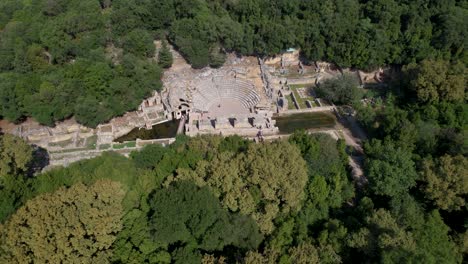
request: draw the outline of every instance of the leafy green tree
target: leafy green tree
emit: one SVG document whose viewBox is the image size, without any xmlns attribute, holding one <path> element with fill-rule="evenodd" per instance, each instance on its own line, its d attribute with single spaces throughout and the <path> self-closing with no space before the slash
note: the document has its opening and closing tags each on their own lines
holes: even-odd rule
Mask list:
<svg viewBox="0 0 468 264">
<path fill-rule="evenodd" d="M 174 263 L 179 264 L 183 264 L 187 263 L 190 264 L 196 264 L 201 263 L 202 259 L 202 255 L 197 251 L 191 248 L 187 247 L 181 247 L 183 248 L 178 248 L 173 252 Z"/>
<path fill-rule="evenodd" d="M 352 75 L 348 74 L 343 75 L 333 79 L 329 79 L 320 84 L 316 90 L 319 97 L 324 98 L 334 103 L 343 104 L 351 104 L 357 102 L 362 96 L 362 92 L 359 87 L 359 83 L 356 77 Z"/>
<path fill-rule="evenodd" d="M 413 252 L 399 248 L 383 252 L 383 263 L 393 263 L 401 261 L 407 261 L 411 263 L 421 262 L 428 263 L 462 263 L 462 258 L 456 244 L 452 240 L 448 233 L 449 229 L 445 224 L 437 211 L 432 211 L 425 218 L 422 225 L 413 232 L 413 236 L 416 243 L 416 250 Z"/>
<path fill-rule="evenodd" d="M 466 98 L 465 84 L 466 68 L 462 63 L 451 64 L 450 62 L 442 60 L 425 60 L 418 64 L 410 64 L 404 68 L 404 72 L 409 82 L 410 89 L 414 91 L 418 100 L 423 103 L 435 103 L 443 101 L 453 102 L 462 101 Z"/>
<path fill-rule="evenodd" d="M 382 141 L 374 139 L 364 145 L 365 151 L 367 158 L 365 166 L 367 176 L 369 180 L 369 186 L 377 195 L 386 195 L 392 197 L 398 197 L 407 192 L 410 188 L 415 186 L 418 175 L 415 169 L 415 165 L 411 158 L 411 153 L 404 149 L 395 145 L 395 143 L 389 140 Z"/>
<path fill-rule="evenodd" d="M 62 13 L 66 10 L 66 1 L 62 0 L 46 0 L 48 1 L 43 1 L 43 8 L 42 12 L 47 15 L 50 16 L 56 16 Z"/>
<path fill-rule="evenodd" d="M 230 152 L 223 152 L 215 155 L 211 161 L 203 160 L 199 161 L 194 171 L 188 170 L 179 170 L 176 179 L 192 180 L 200 186 L 209 185 L 215 196 L 219 197 L 224 207 L 228 208 L 232 211 L 252 216 L 257 222 L 262 232 L 267 234 L 272 232 L 274 228 L 273 221 L 278 214 L 292 212 L 298 210 L 304 197 L 304 189 L 307 179 L 307 174 L 305 163 L 296 147 L 283 140 L 266 145 L 249 145 L 245 153 L 237 154 Z M 259 211 L 255 208 L 261 204 L 265 210 Z"/>
<path fill-rule="evenodd" d="M 74 110 L 76 114 L 75 116 L 77 121 L 87 126 L 93 127 L 97 127 L 97 125 L 105 121 L 110 119 L 112 116 L 111 110 L 107 107 L 99 102 L 97 98 L 90 96 L 86 97 L 80 97 L 77 99 L 77 103 Z"/>
<path fill-rule="evenodd" d="M 137 167 L 144 168 L 155 168 L 159 161 L 163 158 L 164 154 L 168 152 L 168 149 L 158 144 L 154 144 L 152 145 L 148 145 L 144 147 L 141 151 L 131 153 L 131 157 L 135 163 Z"/>
<path fill-rule="evenodd" d="M 249 249 L 256 248 L 262 239 L 254 222 L 249 217 L 229 213 L 222 208 L 217 198 L 212 195 L 207 187 L 200 188 L 189 182 L 181 181 L 175 183 L 167 188 L 157 191 L 150 199 L 151 212 L 149 216 L 150 225 L 153 236 L 156 242 L 166 245 L 185 245 L 185 248 L 179 247 L 177 251 L 172 253 L 175 259 L 181 258 L 180 254 L 185 254 L 195 249 L 199 249 L 209 251 L 221 250 L 226 246 L 231 245 L 240 248 Z"/>
<path fill-rule="evenodd" d="M 269 248 L 266 248 L 263 253 L 256 251 L 250 251 L 248 252 L 243 260 L 243 263 L 248 264 L 270 264 L 277 263 L 277 260 L 279 256 L 279 254 L 277 250 Z"/>
<path fill-rule="evenodd" d="M 103 179 L 109 179 L 120 183 L 125 186 L 132 186 L 136 179 L 137 171 L 133 163 L 128 159 L 114 152 L 107 152 L 102 155 L 94 159 L 77 162 L 72 164 L 68 167 L 40 174 L 33 178 L 31 183 L 31 187 L 33 190 L 33 197 L 25 197 L 29 199 L 32 198 L 36 195 L 53 192 L 63 186 L 69 187 L 80 182 L 89 186 L 98 180 Z"/>
<path fill-rule="evenodd" d="M 79 183 L 68 189 L 62 188 L 53 193 L 41 195 L 29 201 L 13 215 L 1 229 L 2 249 L 5 253 L 1 257 L 6 262 L 45 262 L 50 261 L 59 262 L 63 261 L 82 262 L 107 262 L 111 256 L 111 246 L 115 239 L 115 234 L 122 229 L 122 207 L 121 202 L 125 194 L 120 184 L 115 182 L 102 180 L 89 187 Z"/>
<path fill-rule="evenodd" d="M 392 215 L 394 216 L 398 223 L 404 226 L 414 229 L 418 228 L 424 224 L 424 212 L 425 214 L 424 206 L 410 194 L 406 194 L 400 197 L 392 199 L 389 204 Z"/>
<path fill-rule="evenodd" d="M 245 151 L 248 147 L 250 142 L 242 137 L 237 135 L 233 135 L 233 136 L 224 137 L 220 144 L 218 148 L 220 152 L 229 151 L 234 152 L 236 153 Z"/>
<path fill-rule="evenodd" d="M 389 212 L 383 209 L 379 209 L 370 216 L 365 219 L 367 227 L 362 228 L 351 235 L 348 241 L 349 246 L 359 250 L 371 257 L 378 257 L 380 253 L 384 253 L 393 249 L 400 249 L 412 253 L 416 250 L 416 243 L 412 233 L 408 232 L 398 224 Z"/>
<path fill-rule="evenodd" d="M 112 259 L 114 261 L 124 263 L 143 263 L 147 262 L 154 263 L 171 263 L 171 256 L 167 251 L 167 246 L 157 242 L 152 239 L 150 231 L 150 226 L 148 222 L 146 206 L 144 208 L 138 209 L 133 209 L 126 213 L 123 219 L 124 228 L 118 234 L 116 240 L 113 245 L 114 249 Z"/>
<path fill-rule="evenodd" d="M 16 121 L 22 116 L 23 112 L 20 106 L 21 99 L 17 97 L 17 92 L 15 88 L 16 84 L 16 76 L 11 74 L 0 74 L 0 116 L 12 121 Z"/>
<path fill-rule="evenodd" d="M 159 50 L 158 57 L 158 62 L 161 67 L 166 69 L 171 67 L 173 62 L 173 57 L 171 52 L 167 45 L 166 41 L 164 41 L 163 40 L 161 49 Z"/>
<path fill-rule="evenodd" d="M 303 243 L 296 247 L 290 248 L 289 252 L 290 258 L 290 263 L 307 264 L 316 264 L 321 263 L 319 258 L 319 254 L 317 248 L 316 248 L 311 244 L 307 243 Z"/>
<path fill-rule="evenodd" d="M 0 135 L 0 179 L 6 175 L 17 175 L 26 172 L 28 169 L 28 165 L 32 159 L 32 147 L 26 143 L 23 139 L 9 134 Z"/>
<path fill-rule="evenodd" d="M 23 198 L 29 196 L 30 190 L 28 183 L 24 177 L 18 177 L 18 175 L 13 175 L 11 174 L 9 175 L 2 176 L 0 188 L 0 197 L 3 199 L 0 199 L 0 224 L 9 218 L 23 203 Z"/>
<path fill-rule="evenodd" d="M 460 155 L 454 157 L 446 155 L 436 159 L 427 159 L 423 161 L 422 168 L 423 166 L 422 173 L 423 178 L 426 183 L 424 189 L 426 196 L 436 204 L 440 209 L 449 211 L 456 210 L 461 210 L 465 205 L 466 201 L 465 197 L 468 193 L 468 162 L 467 158 Z"/>
<path fill-rule="evenodd" d="M 62 26 L 58 20 L 51 20 L 46 23 L 40 33 L 40 39 L 46 49 L 48 49 L 51 57 L 51 61 L 58 64 L 63 64 L 68 61 L 73 57 L 73 51 L 74 45 L 72 41 L 72 36 L 68 35 L 63 29 Z"/>
<path fill-rule="evenodd" d="M 308 227 L 314 224 L 319 220 L 328 218 L 330 210 L 341 207 L 346 201 L 353 197 L 354 193 L 354 188 L 346 176 L 347 156 L 341 143 L 324 134 L 316 135 L 309 135 L 304 132 L 296 132 L 288 139 L 300 148 L 303 157 L 307 163 L 309 179 L 306 188 L 306 198 L 303 206 L 297 217 L 297 229 L 299 233 L 298 237 L 302 239 L 308 235 Z"/>
<path fill-rule="evenodd" d="M 0 29 L 3 29 L 6 24 L 8 23 L 15 11 L 19 10 L 23 8 L 23 4 L 19 2 L 10 0 L 4 0 L 0 5 Z"/>
<path fill-rule="evenodd" d="M 226 60 L 226 55 L 221 51 L 219 47 L 214 47 L 210 54 L 210 66 L 214 68 L 218 68 L 222 66 Z"/>
<path fill-rule="evenodd" d="M 466 41 L 467 30 L 468 26 L 466 19 L 466 10 L 460 5 L 453 6 L 447 5 L 443 5 L 448 9 L 441 13 L 437 15 L 438 21 L 439 23 L 435 24 L 433 40 L 434 46 L 438 49 L 445 53 L 444 57 L 448 58 L 449 57 L 458 58 L 463 56 L 464 50 L 464 41 Z"/>
<path fill-rule="evenodd" d="M 139 29 L 135 29 L 127 34 L 124 38 L 123 43 L 123 47 L 125 51 L 133 54 L 140 57 L 150 57 L 154 56 L 155 48 L 152 37 L 147 31 Z"/>
</svg>

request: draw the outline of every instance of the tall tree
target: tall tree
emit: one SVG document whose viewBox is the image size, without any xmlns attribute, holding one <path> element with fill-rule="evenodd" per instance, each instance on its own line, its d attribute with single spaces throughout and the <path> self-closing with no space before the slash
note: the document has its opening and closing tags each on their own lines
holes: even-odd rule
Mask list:
<svg viewBox="0 0 468 264">
<path fill-rule="evenodd" d="M 159 51 L 158 56 L 158 62 L 161 67 L 166 69 L 171 67 L 173 62 L 173 57 L 171 52 L 166 41 L 162 41 L 162 46 Z"/>
<path fill-rule="evenodd" d="M 349 74 L 345 74 L 333 79 L 329 79 L 320 84 L 316 90 L 319 97 L 324 98 L 334 103 L 343 104 L 351 104 L 357 102 L 362 96 L 362 89 L 359 88 L 359 83 L 357 77 Z"/>
<path fill-rule="evenodd" d="M 179 181 L 165 189 L 159 190 L 150 199 L 151 212 L 149 216 L 150 225 L 153 236 L 156 241 L 165 245 L 179 248 L 173 252 L 173 257 L 188 260 L 183 256 L 195 250 L 194 254 L 199 255 L 198 249 L 210 252 L 220 250 L 229 245 L 240 248 L 247 249 L 251 249 L 256 248 L 262 239 L 257 227 L 254 221 L 248 217 L 230 213 L 223 209 L 218 199 L 210 193 L 208 187 L 199 188 L 191 182 Z M 184 263 L 180 259 L 177 263 Z"/>
<path fill-rule="evenodd" d="M 32 159 L 32 147 L 26 143 L 23 139 L 9 134 L 0 135 L 0 181 L 2 176 L 7 175 L 17 175 L 28 170 L 28 165 Z M 1 186 L 1 180 L 0 183 Z"/>
<path fill-rule="evenodd" d="M 399 226 L 397 222 L 389 212 L 383 209 L 379 209 L 373 212 L 373 214 L 365 219 L 366 227 L 362 228 L 350 236 L 348 243 L 352 248 L 356 248 L 369 256 L 378 258 L 380 254 L 384 253 L 386 250 L 390 250 L 396 248 L 405 250 L 413 253 L 416 249 L 416 244 L 412 233 L 406 231 L 403 227 Z"/>
<path fill-rule="evenodd" d="M 153 43 L 153 39 L 149 33 L 145 30 L 135 29 L 127 34 L 124 38 L 123 42 L 123 46 L 124 50 L 128 52 L 136 55 L 140 57 L 152 57 L 155 51 L 155 47 Z"/>
<path fill-rule="evenodd" d="M 307 169 L 298 149 L 293 145 L 285 141 L 280 141 L 265 145 L 249 145 L 245 153 L 237 155 L 232 152 L 223 152 L 214 156 L 212 160 L 203 160 L 198 163 L 195 170 L 179 170 L 176 179 L 194 180 L 200 186 L 209 185 L 216 196 L 220 198 L 224 206 L 232 211 L 250 215 L 256 220 L 262 232 L 267 234 L 272 232 L 274 228 L 273 220 L 280 214 L 296 211 L 300 208 L 301 203 L 305 196 L 304 188 L 307 181 Z M 264 209 L 259 211 L 255 209 L 261 205 Z"/>
<path fill-rule="evenodd" d="M 385 195 L 392 197 L 398 197 L 402 195 L 412 187 L 416 185 L 416 181 L 418 177 L 415 169 L 415 165 L 412 160 L 411 153 L 400 147 L 390 140 L 381 141 L 373 139 L 373 140 L 365 144 L 365 152 L 368 158 L 365 165 L 370 187 L 376 194 Z"/>
<path fill-rule="evenodd" d="M 108 262 L 111 256 L 111 246 L 115 239 L 115 234 L 122 229 L 122 216 L 123 212 L 121 203 L 125 193 L 119 183 L 106 180 L 102 180 L 89 187 L 79 183 L 68 189 L 62 188 L 53 193 L 44 194 L 30 200 L 13 215 L 10 220 L 1 227 L 1 248 L 5 253 L 0 257 L 7 263 L 58 262 L 74 262 L 101 263 Z"/>
<path fill-rule="evenodd" d="M 423 161 L 422 169 L 422 175 L 425 182 L 424 190 L 428 198 L 434 201 L 435 204 L 441 209 L 451 211 L 456 210 L 460 210 L 466 205 L 466 195 L 468 195 L 468 159 L 461 155 L 453 157 L 448 155 L 446 155 L 436 159 L 427 159 Z"/>
<path fill-rule="evenodd" d="M 460 63 L 450 63 L 449 61 L 439 60 L 425 60 L 418 64 L 410 64 L 403 69 L 409 82 L 410 89 L 414 91 L 418 100 L 423 103 L 436 103 L 444 101 L 451 102 L 459 102 L 465 100 L 466 96 L 466 68 L 464 64 Z"/>
</svg>

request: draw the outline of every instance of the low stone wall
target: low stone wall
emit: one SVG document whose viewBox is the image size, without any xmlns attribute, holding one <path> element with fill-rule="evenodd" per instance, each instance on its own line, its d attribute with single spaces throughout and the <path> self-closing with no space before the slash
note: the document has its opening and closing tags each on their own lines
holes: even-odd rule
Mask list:
<svg viewBox="0 0 468 264">
<path fill-rule="evenodd" d="M 289 85 L 304 84 L 316 84 L 316 81 L 318 76 L 317 75 L 313 75 L 315 76 L 309 77 L 300 78 L 296 79 L 288 78 L 287 81 Z"/>
<path fill-rule="evenodd" d="M 137 145 L 137 148 L 141 148 L 147 145 L 152 144 L 160 144 L 164 146 L 171 144 L 177 140 L 174 138 L 166 138 L 162 139 L 144 140 L 137 139 L 136 141 Z"/>
<path fill-rule="evenodd" d="M 165 139 L 141 140 L 137 139 L 136 141 L 126 141 L 122 143 L 113 142 L 106 147 L 108 148 L 81 150 L 77 149 L 76 151 L 70 150 L 51 152 L 49 154 L 49 165 L 42 171 L 46 171 L 58 166 L 62 166 L 66 167 L 72 163 L 82 160 L 94 158 L 99 156 L 103 153 L 108 151 L 112 151 L 116 152 L 125 156 L 129 156 L 132 151 L 136 151 L 142 148 L 147 145 L 154 144 L 159 144 L 165 146 L 172 144 L 175 140 L 175 138 L 163 138 Z M 120 145 L 124 147 L 118 149 L 114 148 L 114 145 Z M 135 146 L 129 147 L 130 143 L 135 143 Z"/>
<path fill-rule="evenodd" d="M 294 103 L 296 107 L 296 110 L 301 110 L 301 109 L 298 102 L 296 97 L 294 93 L 292 91 L 291 95 Z M 292 112 L 294 109 L 291 109 Z M 288 110 L 289 112 L 289 107 Z"/>
<path fill-rule="evenodd" d="M 286 116 L 292 114 L 302 113 L 315 112 L 324 112 L 329 111 L 331 112 L 336 110 L 335 106 L 324 106 L 322 107 L 316 107 L 304 109 L 294 109 L 285 111 L 278 113 L 280 117 L 281 116 Z"/>
</svg>

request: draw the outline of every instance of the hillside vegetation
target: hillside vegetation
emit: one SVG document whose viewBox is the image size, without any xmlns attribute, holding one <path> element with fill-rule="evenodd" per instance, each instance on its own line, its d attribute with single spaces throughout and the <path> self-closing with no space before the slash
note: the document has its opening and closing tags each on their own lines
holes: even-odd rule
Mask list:
<svg viewBox="0 0 468 264">
<path fill-rule="evenodd" d="M 336 141 L 327 135 L 309 135 L 297 132 L 287 141 L 257 144 L 235 137 L 208 136 L 193 138 L 180 137 L 169 147 L 150 145 L 126 158 L 114 153 L 106 153 L 101 157 L 76 163 L 67 168 L 60 168 L 29 178 L 27 167 L 31 160 L 31 150 L 18 138 L 0 135 L 0 263 L 72 261 L 87 263 L 318 263 L 396 263 L 402 261 L 432 263 L 460 263 L 466 248 L 466 229 L 462 222 L 466 220 L 467 160 L 461 156 L 425 159 L 419 171 L 408 149 L 372 141 L 366 148 L 369 156 L 367 174 L 370 180 L 369 188 L 356 190 L 350 179 L 344 142 Z M 444 182 L 454 183 L 448 187 Z M 12 143 L 22 146 L 18 149 Z"/>
<path fill-rule="evenodd" d="M 301 48 L 306 59 L 331 61 L 343 67 L 372 68 L 388 64 L 407 64 L 430 58 L 467 63 L 465 48 L 468 26 L 466 1 L 405 1 L 385 0 L 359 1 L 355 0 L 315 1 L 289 0 L 244 0 L 230 1 L 208 0 L 37 0 L 28 1 L 2 0 L 0 7 L 0 116 L 16 122 L 30 115 L 43 124 L 52 125 L 55 121 L 74 116 L 79 122 L 89 126 L 94 126 L 135 108 L 152 90 L 160 90 L 161 69 L 152 58 L 156 52 L 152 40 L 166 36 L 196 69 L 209 65 L 217 67 L 223 64 L 225 52 L 234 51 L 243 55 L 273 56 L 290 47 Z M 168 67 L 169 58 L 163 57 L 162 67 Z"/>
</svg>

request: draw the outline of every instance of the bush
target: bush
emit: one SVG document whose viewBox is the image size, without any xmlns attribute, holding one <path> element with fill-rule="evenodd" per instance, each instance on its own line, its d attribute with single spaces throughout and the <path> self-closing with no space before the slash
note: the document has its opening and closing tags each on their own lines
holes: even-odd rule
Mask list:
<svg viewBox="0 0 468 264">
<path fill-rule="evenodd" d="M 135 29 L 125 36 L 123 42 L 123 47 L 125 51 L 131 53 L 140 57 L 153 57 L 155 52 L 155 48 L 154 46 L 153 39 L 147 31 L 139 29 Z"/>
<path fill-rule="evenodd" d="M 343 75 L 333 79 L 329 79 L 320 84 L 316 90 L 318 96 L 322 98 L 326 99 L 334 103 L 341 104 L 351 104 L 356 102 L 362 98 L 362 90 L 359 86 L 359 82 L 357 78 L 353 75 L 347 74 Z"/>
</svg>

